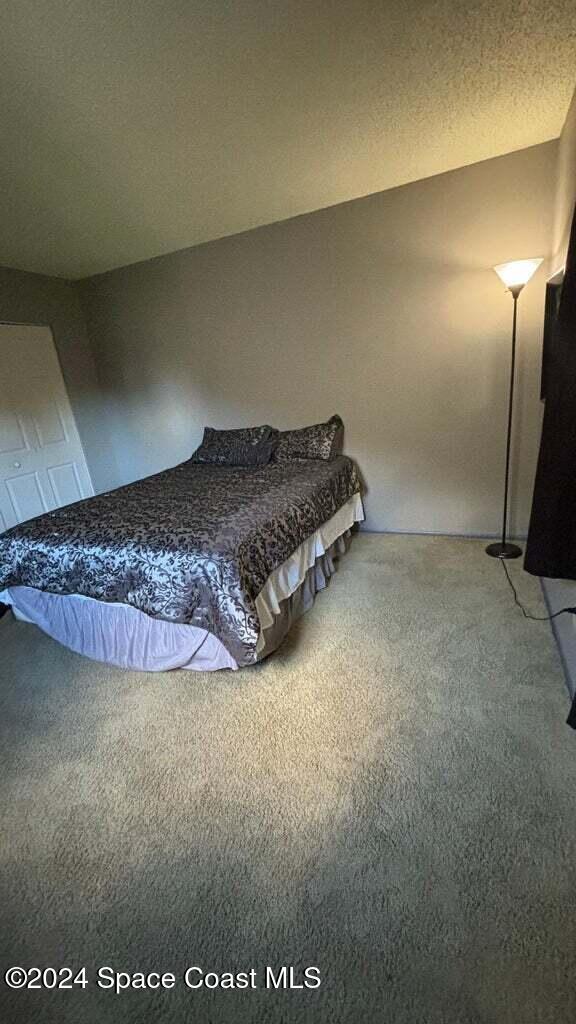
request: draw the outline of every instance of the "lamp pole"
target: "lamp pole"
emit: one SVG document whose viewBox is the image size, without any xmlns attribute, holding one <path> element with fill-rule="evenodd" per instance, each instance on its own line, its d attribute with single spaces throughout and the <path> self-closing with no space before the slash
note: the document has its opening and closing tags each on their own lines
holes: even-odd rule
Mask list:
<svg viewBox="0 0 576 1024">
<path fill-rule="evenodd" d="M 510 458 L 515 372 L 517 313 L 518 297 L 523 287 L 523 283 L 509 286 L 513 299 L 513 315 L 511 361 L 508 412 L 505 471 L 504 500 L 501 541 L 490 544 L 486 548 L 486 553 L 493 557 L 509 559 L 519 558 L 522 554 L 522 550 L 518 545 L 507 543 L 507 525 Z"/>
</svg>

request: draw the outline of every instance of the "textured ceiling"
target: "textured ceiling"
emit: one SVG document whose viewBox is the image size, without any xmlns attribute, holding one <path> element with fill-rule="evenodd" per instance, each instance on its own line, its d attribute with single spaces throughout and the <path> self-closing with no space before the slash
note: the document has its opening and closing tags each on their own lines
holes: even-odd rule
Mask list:
<svg viewBox="0 0 576 1024">
<path fill-rule="evenodd" d="M 1 76 L 0 129 L 0 264 L 76 278 L 310 211 L 555 138 L 561 130 L 576 78 L 576 4 L 571 0 L 174 0 L 7 0 L 0 6 Z"/>
</svg>

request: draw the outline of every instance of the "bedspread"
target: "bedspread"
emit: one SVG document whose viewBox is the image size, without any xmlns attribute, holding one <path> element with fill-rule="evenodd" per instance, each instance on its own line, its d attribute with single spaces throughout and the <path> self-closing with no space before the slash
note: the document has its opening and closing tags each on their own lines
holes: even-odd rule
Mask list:
<svg viewBox="0 0 576 1024">
<path fill-rule="evenodd" d="M 0 535 L 0 589 L 21 585 L 61 594 L 82 594 L 102 601 L 127 603 L 156 618 L 200 626 L 219 638 L 240 666 L 254 663 L 260 627 L 254 601 L 269 576 L 311 534 L 361 488 L 356 469 L 351 459 L 341 456 L 331 461 L 311 460 L 250 468 L 207 465 L 187 462 L 121 488 L 66 506 L 17 526 Z"/>
</svg>

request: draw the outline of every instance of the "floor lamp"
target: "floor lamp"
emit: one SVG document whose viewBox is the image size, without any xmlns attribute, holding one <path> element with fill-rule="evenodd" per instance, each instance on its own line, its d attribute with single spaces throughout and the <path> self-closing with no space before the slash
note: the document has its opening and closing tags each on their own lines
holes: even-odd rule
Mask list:
<svg viewBox="0 0 576 1024">
<path fill-rule="evenodd" d="M 521 291 L 531 278 L 542 262 L 542 258 L 536 258 L 510 262 L 498 265 L 493 268 L 513 297 L 512 342 L 506 450 L 504 500 L 501 540 L 490 544 L 486 548 L 487 554 L 493 557 L 508 559 L 513 559 L 521 556 L 522 551 L 519 546 L 507 542 L 507 523 L 510 456 L 514 388 L 516 343 L 517 309 L 518 298 Z"/>
</svg>

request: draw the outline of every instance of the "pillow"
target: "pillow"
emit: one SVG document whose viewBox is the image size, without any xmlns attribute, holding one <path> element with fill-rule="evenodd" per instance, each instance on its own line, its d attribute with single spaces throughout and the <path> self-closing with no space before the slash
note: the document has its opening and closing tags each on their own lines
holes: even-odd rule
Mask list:
<svg viewBox="0 0 576 1024">
<path fill-rule="evenodd" d="M 330 460 L 342 453 L 344 425 L 342 420 L 338 415 L 334 415 L 326 422 L 294 430 L 280 432 L 272 461 L 277 462 L 285 462 L 301 459 Z"/>
<path fill-rule="evenodd" d="M 192 455 L 191 461 L 199 463 L 238 466 L 247 465 L 267 465 L 275 448 L 278 431 L 267 425 L 258 427 L 225 430 L 218 430 L 209 427 L 205 427 L 202 443 Z"/>
</svg>

